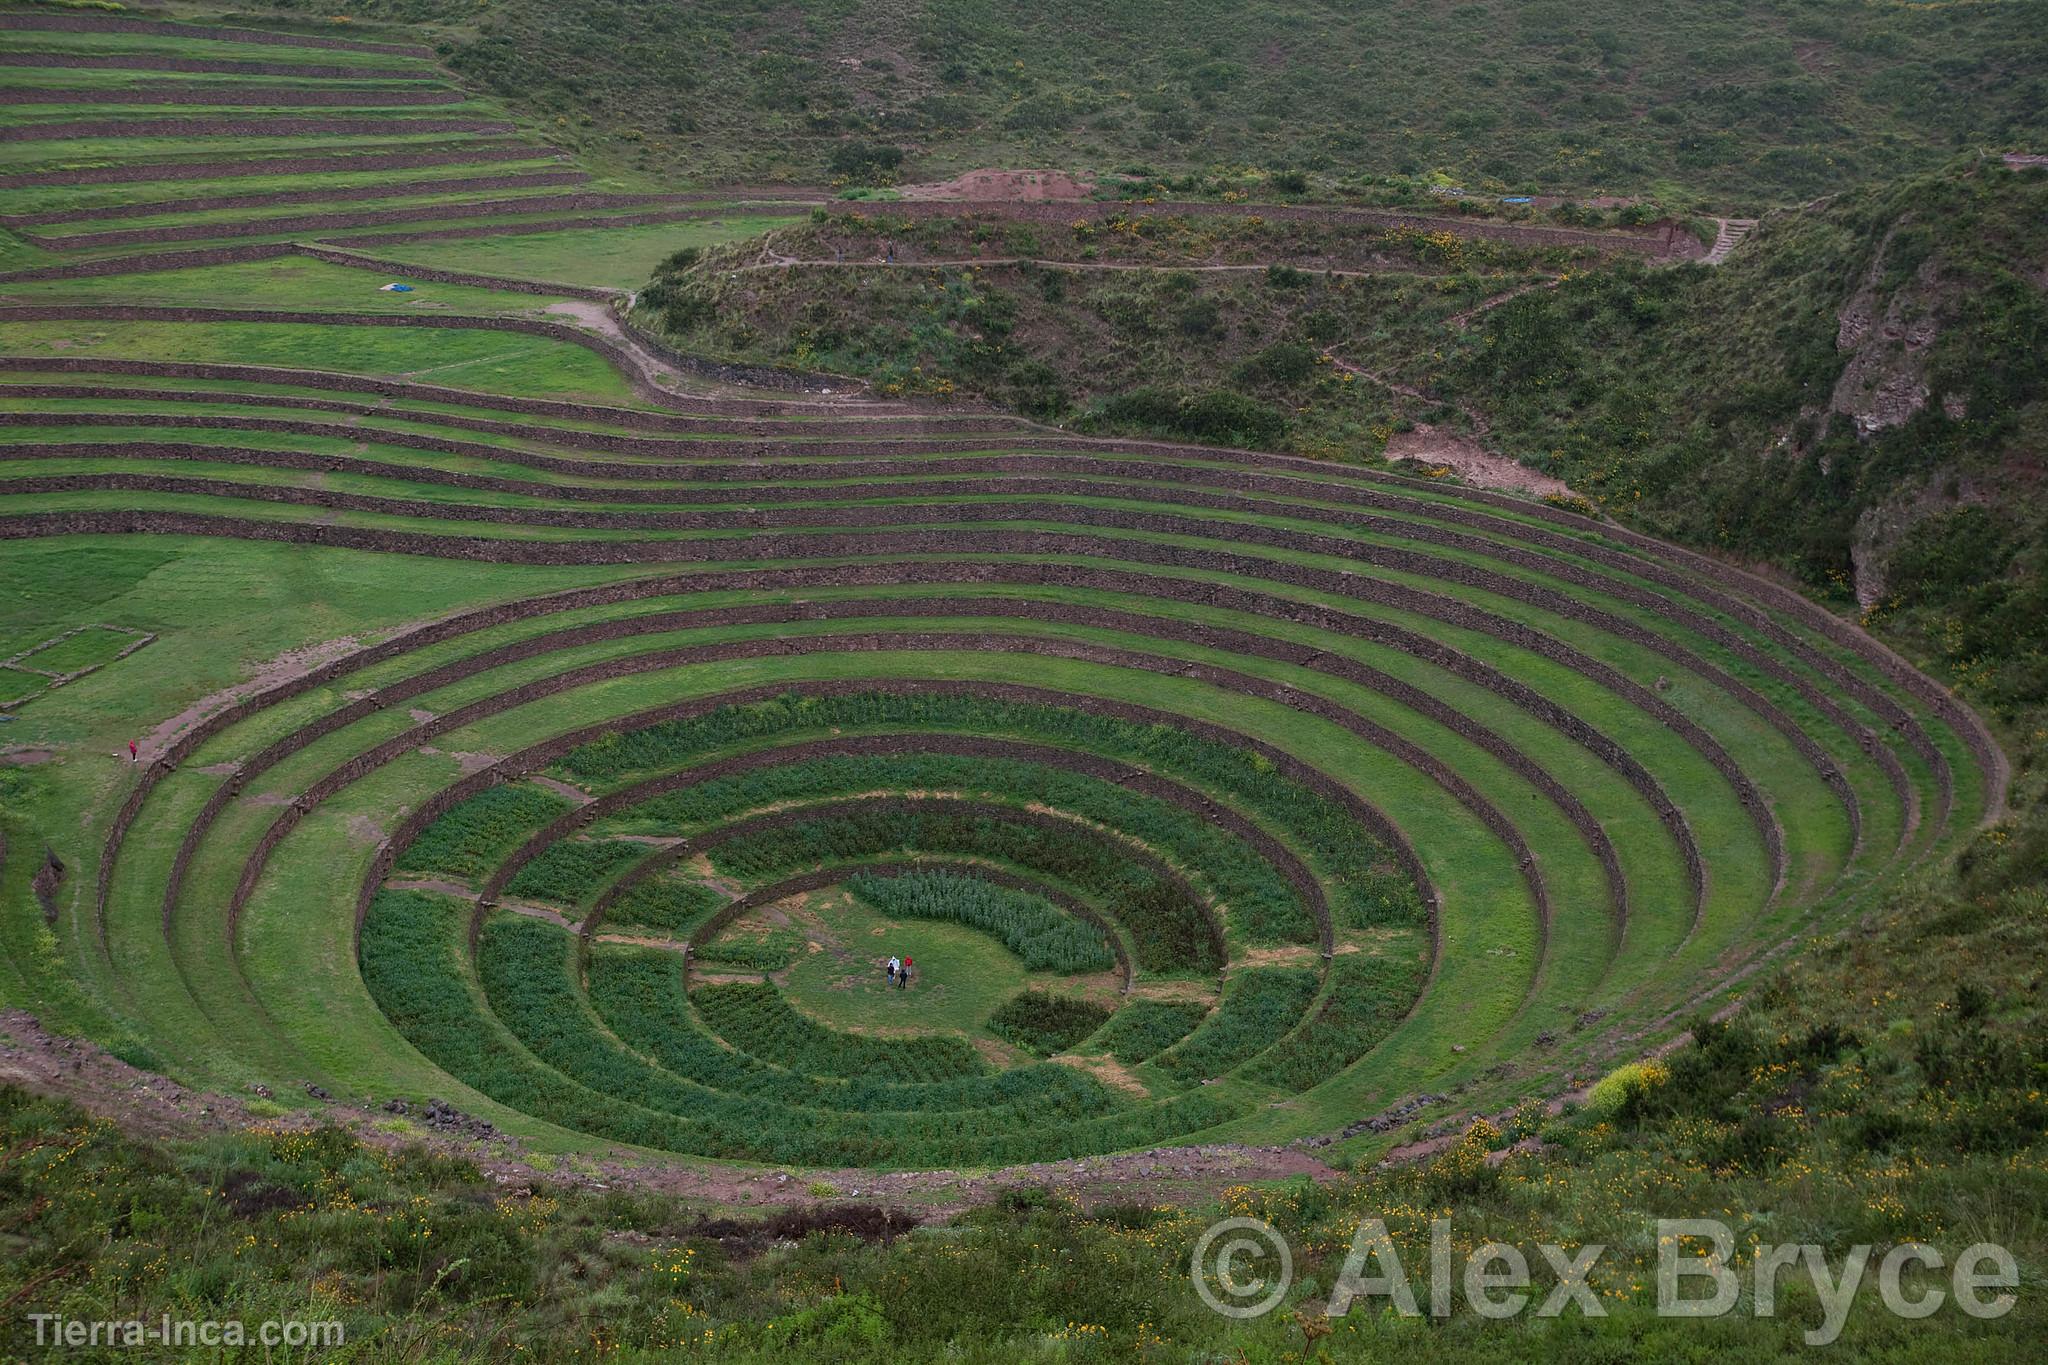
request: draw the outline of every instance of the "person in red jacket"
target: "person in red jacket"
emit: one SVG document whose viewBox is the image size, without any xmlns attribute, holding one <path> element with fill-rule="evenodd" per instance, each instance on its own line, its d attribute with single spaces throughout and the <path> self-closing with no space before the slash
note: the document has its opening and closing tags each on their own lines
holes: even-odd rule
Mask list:
<svg viewBox="0 0 2048 1365">
<path fill-rule="evenodd" d="M 128 749 L 131 762 L 138 761 L 138 747 L 137 742 L 131 739 L 128 743 Z"/>
</svg>

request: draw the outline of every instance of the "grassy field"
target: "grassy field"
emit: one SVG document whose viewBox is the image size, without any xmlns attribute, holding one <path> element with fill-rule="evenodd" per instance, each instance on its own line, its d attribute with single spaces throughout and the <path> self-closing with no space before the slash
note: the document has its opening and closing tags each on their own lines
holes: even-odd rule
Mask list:
<svg viewBox="0 0 2048 1365">
<path fill-rule="evenodd" d="M 805 951 L 790 970 L 785 994 L 801 1010 L 827 1023 L 853 1031 L 980 1034 L 994 1009 L 1028 982 L 1020 960 L 983 934 L 960 926 L 889 918 L 848 902 L 820 905 L 815 900 L 811 906 L 839 939 L 839 950 Z M 870 959 L 879 956 L 910 956 L 918 968 L 916 989 L 894 987 Z"/>
<path fill-rule="evenodd" d="M 730 217 L 706 222 L 560 231 L 529 236 L 516 233 L 460 243 L 394 244 L 379 250 L 388 259 L 509 276 L 632 289 L 646 281 L 659 263 L 677 251 L 744 239 L 786 225 L 792 219 L 754 214 L 736 207 Z"/>
</svg>

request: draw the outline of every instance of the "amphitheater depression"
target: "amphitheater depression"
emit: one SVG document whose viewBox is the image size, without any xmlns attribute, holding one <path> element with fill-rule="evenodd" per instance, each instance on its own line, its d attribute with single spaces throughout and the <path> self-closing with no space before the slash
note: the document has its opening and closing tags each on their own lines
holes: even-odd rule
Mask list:
<svg viewBox="0 0 2048 1365">
<path fill-rule="evenodd" d="M 145 736 L 134 765 L 76 756 L 78 824 L 36 886 L 79 988 L 166 1070 L 199 1086 L 444 1100 L 536 1142 L 812 1166 L 979 1167 L 1196 1142 L 1267 1144 L 1339 1134 L 1411 1095 L 1466 1087 L 1475 1104 L 1549 1095 L 1665 1039 L 1801 935 L 1844 923 L 1999 807 L 2005 766 L 1975 716 L 1860 630 L 1771 581 L 1550 502 L 1289 455 L 1071 435 L 996 413 L 891 402 L 798 376 L 694 366 L 633 338 L 593 287 L 362 257 L 366 246 L 660 226 L 749 211 L 602 194 L 438 77 L 427 53 L 371 45 L 10 13 L 10 73 L 88 94 L 9 107 L 0 203 L 38 253 L 0 281 L 0 548 L 23 573 L 107 562 L 164 615 L 152 643 L 36 697 L 9 667 L 15 734 L 89 705 Z M 200 686 L 203 631 L 302 572 L 291 650 L 237 662 L 233 686 Z M 130 82 L 153 82 L 191 112 L 124 112 Z M 879 964 L 897 948 L 920 960 L 911 988 L 892 992 Z M 397 272 L 435 283 L 410 302 L 373 292 Z M 27 887 L 35 850 L 15 847 L 7 885 Z M 42 634 L 117 615 L 103 604 Z M 346 279 L 346 305 L 309 296 Z"/>
</svg>

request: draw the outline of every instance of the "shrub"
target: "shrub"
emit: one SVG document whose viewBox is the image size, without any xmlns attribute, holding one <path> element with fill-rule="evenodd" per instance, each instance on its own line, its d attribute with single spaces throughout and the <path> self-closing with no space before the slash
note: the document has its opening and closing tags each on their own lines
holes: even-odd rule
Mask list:
<svg viewBox="0 0 2048 1365">
<path fill-rule="evenodd" d="M 1199 1001 L 1138 1000 L 1122 1006 L 1095 1036 L 1095 1040 L 1109 1055 L 1126 1064 L 1143 1062 L 1187 1036 L 1209 1012 L 1209 1005 Z"/>
<path fill-rule="evenodd" d="M 1661 1062 L 1627 1063 L 1611 1071 L 1590 1089 L 1585 1109 L 1597 1118 L 1626 1125 L 1650 1092 L 1662 1086 L 1671 1074 Z"/>
<path fill-rule="evenodd" d="M 957 923 L 989 933 L 1022 959 L 1027 969 L 1074 973 L 1111 970 L 1116 962 L 1101 928 L 1062 911 L 1044 898 L 959 873 L 934 871 L 891 876 L 865 874 L 849 879 L 847 889 L 879 911 L 893 916 Z"/>
<path fill-rule="evenodd" d="M 1206 443 L 1267 448 L 1281 443 L 1290 428 L 1287 417 L 1277 409 L 1230 390 L 1210 390 L 1192 393 L 1146 386 L 1102 400 L 1082 418 L 1083 429 L 1134 428 Z"/>
<path fill-rule="evenodd" d="M 608 927 L 634 926 L 683 934 L 707 915 L 725 903 L 726 897 L 712 887 L 673 876 L 655 876 L 637 881 L 609 907 L 604 922 Z"/>
<path fill-rule="evenodd" d="M 1234 971 L 1225 984 L 1221 1005 L 1184 1042 L 1158 1056 L 1153 1065 L 1184 1086 L 1223 1074 L 1273 1045 L 1300 1023 L 1321 986 L 1317 972 L 1301 968 L 1259 967 Z"/>
<path fill-rule="evenodd" d="M 735 983 L 698 988 L 690 999 L 713 1030 L 743 1052 L 802 1074 L 903 1082 L 940 1080 L 986 1074 L 987 1068 L 975 1050 L 963 1039 L 952 1037 L 881 1038 L 843 1032 L 814 1021 L 791 1006 L 778 989 L 768 984 Z"/>
<path fill-rule="evenodd" d="M 1290 387 L 1300 384 L 1313 375 L 1318 367 L 1318 354 L 1313 348 L 1298 342 L 1277 342 L 1257 352 L 1242 365 L 1241 373 L 1246 380 Z"/>
<path fill-rule="evenodd" d="M 989 1030 L 1034 1056 L 1045 1057 L 1068 1051 L 1102 1027 L 1111 1018 L 1111 1010 L 1090 1000 L 1053 994 L 1035 989 L 1021 992 L 1005 1004 L 987 1021 Z"/>
<path fill-rule="evenodd" d="M 633 841 L 564 839 L 550 845 L 518 871 L 506 888 L 509 894 L 543 900 L 566 906 L 580 905 L 592 899 L 606 880 L 651 853 L 649 847 Z"/>
<path fill-rule="evenodd" d="M 696 246 L 686 246 L 666 257 L 656 268 L 656 276 L 662 276 L 679 274 L 693 267 L 701 260 L 703 253 L 701 248 Z"/>
<path fill-rule="evenodd" d="M 879 176 L 893 173 L 901 167 L 907 155 L 902 147 L 886 144 L 849 141 L 836 146 L 827 159 L 828 169 L 835 174 L 850 177 Z"/>
<path fill-rule="evenodd" d="M 423 831 L 397 860 L 397 871 L 411 873 L 433 872 L 465 879 L 484 877 L 533 833 L 569 809 L 567 800 L 536 787 L 511 784 L 489 788 L 443 814 Z"/>
<path fill-rule="evenodd" d="M 1420 986 L 1427 964 L 1420 958 L 1379 957 L 1359 953 L 1342 955 L 1333 962 L 1322 1004 L 1304 1025 L 1276 1044 L 1256 1065 L 1257 1076 L 1293 1093 L 1307 1090 L 1334 1076 L 1370 1051 L 1406 1013 Z"/>
</svg>

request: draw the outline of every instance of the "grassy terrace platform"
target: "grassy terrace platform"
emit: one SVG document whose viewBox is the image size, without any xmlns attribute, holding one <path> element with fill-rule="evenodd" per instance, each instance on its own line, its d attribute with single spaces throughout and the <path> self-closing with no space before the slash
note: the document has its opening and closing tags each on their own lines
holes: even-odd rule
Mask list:
<svg viewBox="0 0 2048 1365">
<path fill-rule="evenodd" d="M 1076 436 L 996 414 L 665 373 L 604 302 L 675 250 L 787 222 L 790 208 L 594 182 L 412 52 L 151 29 L 37 25 L 10 13 L 0 129 L 0 659 L 93 624 L 153 632 L 151 646 L 19 703 L 0 689 L 8 744 L 97 756 L 19 772 L 68 839 L 44 920 L 9 914 L 0 991 L 197 1084 L 447 1099 L 549 1149 L 621 1144 L 724 1159 L 823 1165 L 978 1166 L 1213 1138 L 1266 1142 L 1333 1133 L 1406 1094 L 1464 1083 L 1506 1102 L 1641 1045 L 1815 927 L 1836 924 L 1964 835 L 2003 801 L 2005 763 L 1974 715 L 1857 629 L 1769 582 L 1551 503 L 1286 455 Z M 369 239 L 373 259 L 285 254 L 289 244 Z M 263 138 L 239 123 L 268 107 L 308 135 Z M 923 966 L 906 991 L 881 979 L 880 960 L 905 951 Z M 414 293 L 378 289 L 410 267 Z"/>
</svg>

